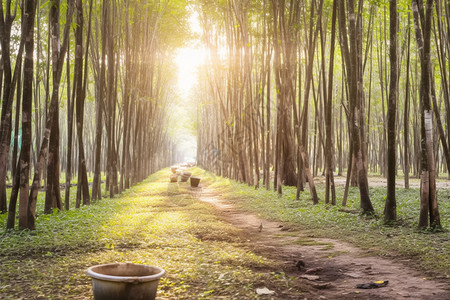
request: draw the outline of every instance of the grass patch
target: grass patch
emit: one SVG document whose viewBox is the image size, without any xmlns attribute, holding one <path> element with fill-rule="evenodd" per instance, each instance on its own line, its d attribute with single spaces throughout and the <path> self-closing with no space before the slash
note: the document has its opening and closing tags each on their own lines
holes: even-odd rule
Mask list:
<svg viewBox="0 0 450 300">
<path fill-rule="evenodd" d="M 282 268 L 277 263 L 255 254 L 249 250 L 239 230 L 219 220 L 215 215 L 211 205 L 199 202 L 190 192 L 187 183 L 168 184 L 168 170 L 164 169 L 143 182 L 112 199 L 106 199 L 80 209 L 39 216 L 36 221 L 36 231 L 18 231 L 0 232 L 0 299 L 92 299 L 91 283 L 85 272 L 90 265 L 117 262 L 130 262 L 161 266 L 167 275 L 159 283 L 158 299 L 255 299 L 255 287 L 265 286 L 273 290 L 284 290 L 292 280 L 263 270 Z M 6 216 L 0 218 L 0 227 L 5 228 Z"/>
<path fill-rule="evenodd" d="M 396 188 L 398 222 L 390 226 L 384 225 L 383 214 L 386 191 L 386 187 L 370 187 L 369 192 L 376 216 L 366 216 L 352 212 L 359 211 L 359 188 L 350 188 L 346 209 L 339 205 L 333 206 L 324 204 L 324 184 L 316 184 L 318 196 L 321 200 L 318 205 L 313 205 L 311 196 L 307 188 L 301 194 L 300 200 L 295 200 L 296 189 L 291 187 L 283 187 L 283 195 L 279 196 L 276 192 L 250 186 L 226 178 L 222 178 L 197 168 L 195 172 L 202 177 L 203 184 L 215 189 L 224 197 L 242 209 L 259 214 L 263 218 L 290 223 L 310 232 L 316 237 L 321 237 L 337 239 L 349 242 L 376 255 L 384 256 L 413 258 L 414 266 L 425 271 L 428 275 L 448 278 L 450 274 L 450 238 L 448 230 L 450 223 L 449 217 L 450 203 L 450 189 L 438 189 L 438 198 L 441 221 L 444 232 L 421 231 L 417 229 L 420 205 L 420 198 L 419 189 L 410 189 Z M 342 201 L 344 190 L 343 186 L 337 186 L 336 191 L 338 204 Z"/>
<path fill-rule="evenodd" d="M 323 254 L 323 258 L 329 258 L 329 259 L 345 254 L 350 253 L 347 251 L 333 251 L 335 252 L 328 253 L 324 255 Z"/>
<path fill-rule="evenodd" d="M 334 247 L 335 246 L 331 243 L 322 242 L 317 240 L 306 238 L 302 239 L 298 239 L 293 243 L 299 245 L 304 246 L 326 246 L 325 248 L 329 249 Z"/>
</svg>

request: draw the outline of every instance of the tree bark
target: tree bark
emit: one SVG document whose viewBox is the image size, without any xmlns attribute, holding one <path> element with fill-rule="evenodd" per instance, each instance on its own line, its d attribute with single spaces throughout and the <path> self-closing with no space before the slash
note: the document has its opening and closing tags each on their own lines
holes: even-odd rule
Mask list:
<svg viewBox="0 0 450 300">
<path fill-rule="evenodd" d="M 405 188 L 409 190 L 409 175 L 410 170 L 409 147 L 409 132 L 410 120 L 409 116 L 410 110 L 410 37 L 411 33 L 410 26 L 410 14 L 408 14 L 408 26 L 407 48 L 406 71 L 406 84 L 405 93 L 404 116 L 404 178 Z"/>
<path fill-rule="evenodd" d="M 100 200 L 102 196 L 101 187 L 101 162 L 103 124 L 103 116 L 105 108 L 106 80 L 106 46 L 107 32 L 109 25 L 109 0 L 104 0 L 102 8 L 102 12 L 101 43 L 102 45 L 100 73 L 97 87 L 98 91 L 98 95 L 96 98 L 96 124 L 95 147 L 94 169 L 94 173 L 92 193 L 92 198 L 95 200 Z"/>
<path fill-rule="evenodd" d="M 88 184 L 86 164 L 84 149 L 83 131 L 84 121 L 84 106 L 86 91 L 86 85 L 88 57 L 85 55 L 85 64 L 84 81 L 83 78 L 83 30 L 84 26 L 83 11 L 83 4 L 81 0 L 76 0 L 76 5 L 77 11 L 76 18 L 77 26 L 75 32 L 75 42 L 76 46 L 75 63 L 76 84 L 74 86 L 76 89 L 76 95 L 75 99 L 76 103 L 77 137 L 78 143 L 78 177 L 77 198 L 76 203 L 78 208 L 81 199 L 84 206 L 90 204 L 89 188 Z M 89 44 L 90 22 L 89 22 L 87 39 L 86 54 L 87 54 Z M 92 0 L 89 8 L 92 9 Z"/>
<path fill-rule="evenodd" d="M 3 88 L 2 95 L 2 108 L 0 130 L 0 213 L 5 213 L 7 209 L 6 183 L 7 173 L 7 168 L 10 146 L 12 119 L 12 111 L 14 91 L 18 78 L 16 78 L 16 83 L 12 84 L 12 71 L 11 64 L 10 43 L 12 26 L 16 13 L 11 14 L 11 0 L 7 0 L 5 6 L 6 12 L 4 12 L 3 2 L 0 8 L 0 32 L 1 54 L 2 80 L 0 83 Z M 23 45 L 24 32 L 22 32 L 21 44 Z M 20 57 L 18 54 L 16 62 L 18 62 Z M 19 71 L 17 67 L 14 72 Z"/>
<path fill-rule="evenodd" d="M 64 37 L 63 41 L 55 69 L 56 75 L 53 84 L 53 88 L 49 112 L 47 115 L 46 125 L 42 142 L 39 152 L 37 163 L 35 167 L 33 180 L 28 201 L 27 215 L 28 219 L 26 226 L 29 229 L 35 229 L 36 204 L 38 191 L 40 187 L 41 176 L 44 166 L 45 158 L 48 152 L 49 139 L 54 120 L 55 111 L 58 110 L 58 94 L 63 65 L 69 42 L 69 31 L 71 24 L 70 20 L 72 19 L 74 2 L 70 2 L 67 10 L 66 21 L 63 36 Z"/>
<path fill-rule="evenodd" d="M 368 191 L 368 185 L 366 163 L 366 157 L 364 152 L 365 138 L 365 130 L 363 110 L 363 76 L 361 68 L 362 58 L 359 49 L 359 40 L 361 36 L 358 32 L 360 28 L 358 21 L 361 19 L 361 10 L 358 10 L 358 15 L 355 14 L 355 5 L 353 0 L 347 0 L 347 6 L 349 17 L 349 45 L 348 47 L 346 36 L 347 36 L 344 1 L 340 2 L 340 14 L 339 12 L 341 36 L 344 40 L 340 47 L 343 47 L 348 77 L 350 104 L 349 110 L 351 111 L 351 141 L 356 167 L 358 184 L 360 192 L 360 200 L 361 208 L 364 213 L 371 213 L 374 211 Z M 362 4 L 360 0 L 359 4 L 360 8 Z"/>
<path fill-rule="evenodd" d="M 26 20 L 25 27 L 24 25 L 26 39 L 25 44 L 24 75 L 22 108 L 22 147 L 19 160 L 20 178 L 19 183 L 20 187 L 19 210 L 19 229 L 23 229 L 28 228 L 28 225 L 26 211 L 28 203 L 29 179 L 30 164 L 31 160 L 30 154 L 31 148 L 31 132 L 32 106 L 33 86 L 32 86 L 34 71 L 34 23 L 36 7 L 36 1 L 26 1 L 23 15 Z"/>
<path fill-rule="evenodd" d="M 47 165 L 47 182 L 44 213 L 51 213 L 53 208 L 62 209 L 62 202 L 59 183 L 60 175 L 60 147 L 59 108 L 53 111 L 53 122 L 50 135 Z M 60 31 L 59 21 L 60 1 L 58 0 L 54 0 L 50 10 L 50 19 L 51 29 L 48 34 L 51 34 L 52 60 L 52 70 L 53 82 L 55 82 L 57 69 L 57 62 L 59 57 Z M 59 99 L 59 89 L 53 91 Z"/>
<path fill-rule="evenodd" d="M 433 9 L 433 0 L 427 0 L 425 10 L 418 2 L 418 0 L 412 0 L 412 6 L 417 45 L 420 53 L 421 71 L 420 96 L 421 102 L 421 131 L 422 135 L 421 150 L 421 201 L 419 223 L 419 228 L 425 228 L 429 225 L 435 229 L 440 229 L 441 227 L 437 201 L 435 175 L 436 177 L 433 137 L 433 123 L 431 101 L 431 80 L 430 76 L 432 76 L 430 56 L 431 48 L 431 28 Z"/>
<path fill-rule="evenodd" d="M 70 61 L 69 48 L 68 50 L 66 64 L 67 72 L 66 70 L 67 82 L 67 129 L 67 157 L 66 174 L 65 197 L 64 203 L 65 207 L 65 210 L 69 210 L 70 206 L 70 194 L 72 171 L 72 161 L 73 139 L 73 127 L 74 105 L 74 98 L 71 94 L 70 83 Z"/>
<path fill-rule="evenodd" d="M 334 180 L 333 167 L 333 152 L 332 117 L 332 102 L 333 80 L 334 55 L 335 45 L 335 40 L 337 5 L 336 1 L 333 2 L 332 23 L 331 35 L 330 54 L 329 70 L 328 83 L 328 98 L 325 104 L 325 115 L 326 137 L 326 145 L 325 149 L 326 153 L 326 176 L 325 199 L 325 203 L 329 203 L 329 193 L 331 188 L 331 201 L 332 205 L 336 205 L 336 196 Z"/>
<path fill-rule="evenodd" d="M 390 38 L 389 43 L 390 47 L 389 51 L 390 59 L 390 82 L 388 104 L 388 142 L 387 165 L 388 169 L 387 172 L 387 194 L 384 211 L 385 221 L 391 222 L 396 220 L 396 200 L 395 187 L 396 181 L 395 179 L 397 166 L 396 157 L 396 121 L 397 109 L 398 87 L 398 79 L 397 39 L 397 27 L 398 29 L 397 20 L 397 0 L 390 0 Z"/>
</svg>

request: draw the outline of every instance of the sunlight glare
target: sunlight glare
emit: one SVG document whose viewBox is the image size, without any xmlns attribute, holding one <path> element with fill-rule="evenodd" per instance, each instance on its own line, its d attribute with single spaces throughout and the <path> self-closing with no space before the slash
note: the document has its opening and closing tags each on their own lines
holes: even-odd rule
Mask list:
<svg viewBox="0 0 450 300">
<path fill-rule="evenodd" d="M 178 68 L 178 90 L 182 96 L 187 96 L 191 89 L 197 82 L 198 73 L 197 72 L 198 68 L 206 62 L 206 55 L 207 53 L 205 48 L 199 45 L 199 41 L 195 39 L 186 46 L 178 50 L 175 59 L 176 64 Z M 189 18 L 190 30 L 194 35 L 199 36 L 201 33 L 201 28 L 198 13 L 194 10 Z"/>
<path fill-rule="evenodd" d="M 202 48 L 185 47 L 179 49 L 175 59 L 178 69 L 178 90 L 182 96 L 187 96 L 191 89 L 197 82 L 198 73 L 198 69 L 201 65 L 205 63 L 206 55 L 206 50 Z"/>
<path fill-rule="evenodd" d="M 194 98 L 194 90 L 197 85 L 198 72 L 200 67 L 206 63 L 207 56 L 207 52 L 205 48 L 201 46 L 198 40 L 195 40 L 184 47 L 178 49 L 173 62 L 177 65 L 177 88 L 178 100 L 172 112 L 172 116 L 175 130 L 174 136 L 176 140 L 178 150 L 184 154 L 184 159 L 196 157 L 196 141 L 194 125 L 196 121 L 195 109 L 196 105 Z M 195 34 L 199 36 L 201 29 L 197 14 L 194 11 L 189 20 L 191 31 Z"/>
</svg>

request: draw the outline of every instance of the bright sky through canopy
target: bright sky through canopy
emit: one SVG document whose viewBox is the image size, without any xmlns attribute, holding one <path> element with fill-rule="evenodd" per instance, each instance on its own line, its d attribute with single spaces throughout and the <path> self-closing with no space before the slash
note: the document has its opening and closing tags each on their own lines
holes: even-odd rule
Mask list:
<svg viewBox="0 0 450 300">
<path fill-rule="evenodd" d="M 177 88 L 179 99 L 173 112 L 174 122 L 177 123 L 175 132 L 178 149 L 184 153 L 184 160 L 193 159 L 196 155 L 196 140 L 194 127 L 193 125 L 196 121 L 195 109 L 196 103 L 194 100 L 194 89 L 197 83 L 198 74 L 198 70 L 201 65 L 205 63 L 206 59 L 206 49 L 193 42 L 184 47 L 179 48 L 175 57 L 175 62 L 177 66 Z M 190 28 L 193 33 L 200 34 L 201 30 L 197 13 L 193 12 L 189 20 Z"/>
<path fill-rule="evenodd" d="M 204 48 L 200 48 L 192 46 L 187 47 L 179 48 L 175 61 L 178 68 L 178 89 L 181 95 L 185 95 L 190 93 L 192 88 L 196 85 L 197 81 L 197 71 L 200 65 L 204 63 L 206 55 L 206 51 Z"/>
<path fill-rule="evenodd" d="M 206 49 L 198 45 L 198 43 L 191 43 L 191 44 L 178 50 L 175 60 L 178 70 L 178 89 L 181 94 L 189 93 L 191 88 L 196 84 L 197 74 L 198 67 L 204 63 L 206 59 Z M 198 14 L 194 11 L 189 19 L 190 31 L 195 34 L 201 34 L 201 29 L 200 24 L 198 18 Z"/>
</svg>

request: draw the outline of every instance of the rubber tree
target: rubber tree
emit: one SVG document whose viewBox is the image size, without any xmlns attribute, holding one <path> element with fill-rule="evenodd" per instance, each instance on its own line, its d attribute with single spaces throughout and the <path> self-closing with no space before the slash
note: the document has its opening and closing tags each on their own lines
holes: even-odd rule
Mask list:
<svg viewBox="0 0 450 300">
<path fill-rule="evenodd" d="M 387 137 L 388 141 L 387 150 L 387 195 L 385 205 L 384 213 L 386 221 L 396 221 L 396 210 L 395 179 L 397 167 L 396 153 L 397 149 L 396 144 L 396 125 L 398 90 L 398 81 L 397 36 L 398 27 L 397 23 L 398 19 L 397 6 L 397 0 L 389 0 L 390 14 L 390 33 L 389 46 L 390 68 L 390 80 L 388 104 L 388 122 Z"/>
<path fill-rule="evenodd" d="M 431 78 L 432 74 L 431 63 L 431 34 L 433 11 L 433 0 L 427 0 L 424 8 L 417 0 L 412 0 L 412 7 L 416 40 L 419 51 L 421 70 L 420 84 L 421 120 L 421 187 L 419 227 L 422 228 L 431 227 L 437 229 L 441 228 L 437 199 L 436 188 L 436 176 L 434 146 L 433 116 L 431 96 L 432 91 L 431 86 Z"/>
<path fill-rule="evenodd" d="M 1 54 L 0 66 L 1 68 L 1 78 L 0 83 L 2 88 L 1 92 L 2 108 L 0 130 L 0 213 L 5 213 L 7 208 L 6 184 L 8 159 L 10 148 L 10 144 L 12 120 L 12 116 L 13 98 L 15 86 L 12 82 L 11 51 L 10 46 L 12 25 L 16 17 L 17 6 L 18 0 L 16 3 L 16 7 L 12 13 L 12 0 L 7 0 L 5 4 L 0 6 L 0 32 Z M 17 64 L 19 67 L 21 64 Z"/>
<path fill-rule="evenodd" d="M 360 205 L 363 212 L 368 213 L 373 213 L 374 211 L 369 194 L 366 162 L 367 156 L 365 152 L 365 143 L 366 135 L 365 131 L 364 104 L 363 76 L 362 67 L 362 34 L 359 32 L 363 29 L 361 25 L 362 19 L 362 9 L 363 1 L 359 1 L 357 9 L 355 13 L 355 2 L 352 0 L 348 0 L 346 6 L 344 1 L 339 1 L 339 25 L 342 53 L 347 76 L 349 95 L 349 107 L 351 139 L 350 141 L 351 147 L 351 154 L 355 161 L 358 185 L 360 193 Z"/>
<path fill-rule="evenodd" d="M 66 23 L 64 27 L 63 40 L 56 62 L 56 66 L 52 69 L 56 73 L 54 79 L 52 88 L 51 101 L 49 107 L 49 112 L 47 115 L 44 134 L 35 166 L 32 184 L 30 191 L 26 213 L 27 222 L 24 222 L 23 226 L 29 229 L 35 229 L 36 205 L 38 192 L 40 188 L 40 183 L 49 146 L 49 139 L 54 120 L 55 110 L 58 110 L 59 99 L 58 94 L 65 57 L 69 44 L 69 32 L 74 9 L 74 1 L 69 1 L 66 16 Z"/>
</svg>

